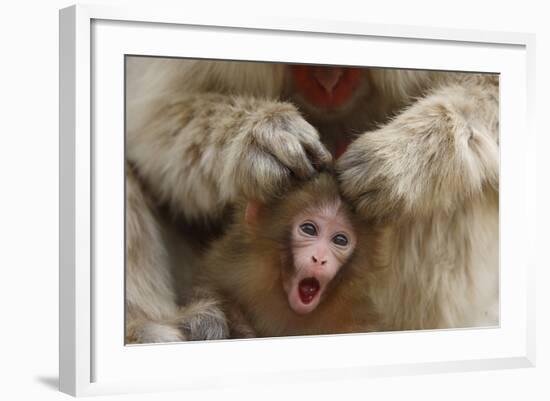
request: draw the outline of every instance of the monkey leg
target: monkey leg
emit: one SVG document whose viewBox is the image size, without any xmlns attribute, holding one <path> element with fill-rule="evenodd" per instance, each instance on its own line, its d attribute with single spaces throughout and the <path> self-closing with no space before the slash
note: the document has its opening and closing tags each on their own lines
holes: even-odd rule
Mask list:
<svg viewBox="0 0 550 401">
<path fill-rule="evenodd" d="M 388 217 L 394 219 L 407 216 L 426 216 L 438 211 L 451 212 L 473 199 L 479 199 L 488 194 L 498 193 L 499 152 L 498 145 L 498 86 L 491 81 L 486 82 L 480 79 L 452 84 L 439 88 L 407 109 L 388 124 L 378 130 L 365 133 L 354 142 L 338 162 L 337 167 L 345 196 L 354 202 L 361 213 L 367 217 L 381 219 Z"/>
<path fill-rule="evenodd" d="M 130 166 L 126 165 L 126 172 L 126 340 L 130 342 L 143 343 L 181 341 L 185 338 L 177 328 L 169 324 L 162 323 L 173 318 L 177 314 L 176 298 L 173 282 L 167 255 L 157 221 L 151 210 L 151 206 Z"/>
</svg>

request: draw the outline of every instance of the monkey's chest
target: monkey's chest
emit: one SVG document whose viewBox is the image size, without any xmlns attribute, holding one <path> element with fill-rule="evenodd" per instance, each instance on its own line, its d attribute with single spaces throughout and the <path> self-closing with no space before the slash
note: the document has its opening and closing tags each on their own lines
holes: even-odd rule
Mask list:
<svg viewBox="0 0 550 401">
<path fill-rule="evenodd" d="M 275 302 L 266 303 L 258 302 L 250 312 L 253 314 L 254 329 L 259 337 L 291 336 L 333 334 L 337 334 L 348 333 L 357 331 L 358 324 L 353 317 L 350 309 L 327 303 L 327 305 L 320 305 L 316 311 L 306 315 L 299 315 L 292 311 L 288 305 L 286 299 L 280 299 Z"/>
</svg>

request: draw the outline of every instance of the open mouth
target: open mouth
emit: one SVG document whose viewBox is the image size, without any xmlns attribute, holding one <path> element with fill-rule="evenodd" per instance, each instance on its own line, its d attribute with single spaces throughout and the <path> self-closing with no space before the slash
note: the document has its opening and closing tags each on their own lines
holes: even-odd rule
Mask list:
<svg viewBox="0 0 550 401">
<path fill-rule="evenodd" d="M 306 278 L 301 280 L 298 285 L 299 293 L 300 300 L 306 305 L 312 302 L 316 296 L 319 292 L 320 288 L 320 284 L 318 280 L 313 277 L 309 277 L 311 278 Z"/>
</svg>

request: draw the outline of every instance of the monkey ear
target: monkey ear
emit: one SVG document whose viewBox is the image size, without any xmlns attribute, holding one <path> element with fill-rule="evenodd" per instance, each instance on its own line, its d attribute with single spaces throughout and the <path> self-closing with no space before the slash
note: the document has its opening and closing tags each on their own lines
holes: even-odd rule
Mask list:
<svg viewBox="0 0 550 401">
<path fill-rule="evenodd" d="M 247 204 L 245 211 L 245 223 L 249 225 L 255 225 L 257 222 L 262 208 L 262 204 L 260 202 L 256 201 L 249 201 Z"/>
</svg>

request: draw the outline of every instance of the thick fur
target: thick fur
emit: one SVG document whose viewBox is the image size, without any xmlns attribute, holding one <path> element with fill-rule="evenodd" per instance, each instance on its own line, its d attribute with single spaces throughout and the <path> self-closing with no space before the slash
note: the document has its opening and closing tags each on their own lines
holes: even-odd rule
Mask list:
<svg viewBox="0 0 550 401">
<path fill-rule="evenodd" d="M 215 339 L 227 337 L 229 333 L 225 316 L 221 311 L 218 298 L 209 293 L 193 294 L 194 299 L 198 300 L 193 305 L 181 308 L 177 306 L 177 281 L 172 271 L 165 241 L 166 237 L 159 226 L 160 220 L 154 215 L 150 199 L 146 197 L 134 171 L 130 166 L 126 166 L 126 307 L 126 343 L 137 343 L 171 342 L 198 339 Z"/>
<path fill-rule="evenodd" d="M 284 65 L 276 64 L 132 58 L 127 58 L 127 159 L 137 173 L 140 185 L 129 184 L 137 191 L 145 189 L 152 199 L 152 210 L 166 205 L 171 213 L 201 225 L 219 222 L 224 212 L 242 197 L 265 200 L 285 189 L 293 177 L 308 178 L 330 161 L 330 156 L 319 140 L 330 150 L 339 138 L 354 138 L 353 144 L 336 164 L 343 192 L 364 217 L 387 223 L 386 243 L 380 246 L 388 252 L 387 262 L 372 289 L 372 297 L 388 330 L 493 325 L 498 322 L 498 78 L 492 75 L 365 69 L 365 86 L 352 104 L 337 113 L 320 113 L 303 102 L 292 90 Z M 152 298 L 160 310 L 182 313 L 173 303 L 173 289 L 166 292 L 166 261 L 156 256 L 164 246 L 149 243 L 158 239 L 154 225 L 144 224 L 139 235 L 128 236 L 128 249 L 141 249 L 134 261 L 136 268 L 128 268 L 127 294 L 139 294 L 128 299 L 128 328 L 158 319 L 149 311 Z M 146 206 L 127 209 L 129 221 L 155 215 Z M 140 295 L 141 282 L 148 282 L 153 295 Z"/>
<path fill-rule="evenodd" d="M 126 269 L 126 322 L 127 342 L 165 342 L 183 340 L 180 332 L 173 327 L 160 323 L 176 315 L 176 293 L 168 262 L 168 256 L 166 252 L 157 220 L 153 216 L 149 199 L 145 197 L 135 174 L 131 167 L 126 166 Z"/>
<path fill-rule="evenodd" d="M 198 280 L 199 285 L 210 286 L 225 302 L 231 326 L 239 325 L 242 331 L 243 319 L 234 323 L 235 310 L 240 310 L 245 321 L 256 336 L 276 336 L 329 334 L 372 331 L 378 329 L 378 318 L 369 298 L 369 284 L 372 280 L 376 267 L 382 264 L 377 260 L 380 247 L 377 242 L 380 237 L 375 229 L 367 226 L 342 202 L 336 181 L 327 173 L 323 173 L 304 184 L 298 182 L 292 190 L 262 206 L 254 222 L 245 222 L 245 204 L 237 210 L 235 220 L 223 237 L 213 243 L 202 264 Z M 336 204 L 352 223 L 354 232 L 360 245 L 329 284 L 317 308 L 306 315 L 300 315 L 294 312 L 289 305 L 287 294 L 284 290 L 282 275 L 286 272 L 293 273 L 296 269 L 290 250 L 292 223 L 294 217 L 305 210 L 313 210 Z"/>
<path fill-rule="evenodd" d="M 388 264 L 377 285 L 373 285 L 373 297 L 383 318 L 387 321 L 385 328 L 391 330 L 494 325 L 498 323 L 498 193 L 499 171 L 498 128 L 498 81 L 496 77 L 470 76 L 454 76 L 450 82 L 433 89 L 380 129 L 366 133 L 356 140 L 338 162 L 342 186 L 347 197 L 355 202 L 358 209 L 365 217 L 390 222 L 392 234 L 388 244 Z"/>
</svg>

